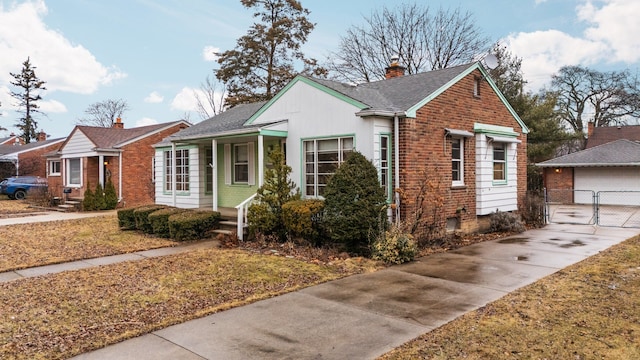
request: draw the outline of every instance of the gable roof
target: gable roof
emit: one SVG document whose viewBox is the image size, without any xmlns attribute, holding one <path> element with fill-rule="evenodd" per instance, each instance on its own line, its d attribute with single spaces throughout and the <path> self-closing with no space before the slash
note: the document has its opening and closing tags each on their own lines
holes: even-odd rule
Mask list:
<svg viewBox="0 0 640 360">
<path fill-rule="evenodd" d="M 640 143 L 624 139 L 620 139 L 591 148 L 559 157 L 537 164 L 542 167 L 584 167 L 617 166 L 640 166 Z"/>
<path fill-rule="evenodd" d="M 587 140 L 586 148 L 590 148 L 621 139 L 625 139 L 635 141 L 640 141 L 640 125 L 634 125 L 632 126 L 622 126 L 600 127 L 593 128 L 593 132 Z"/>
<path fill-rule="evenodd" d="M 65 138 L 56 138 L 54 139 L 50 139 L 43 141 L 33 142 L 28 144 L 20 145 L 0 145 L 0 156 L 16 155 L 22 153 L 38 149 L 44 147 L 59 143 L 65 140 Z"/>
<path fill-rule="evenodd" d="M 81 132 L 94 144 L 97 149 L 117 148 L 126 144 L 143 138 L 155 133 L 182 123 L 189 125 L 186 121 L 182 120 L 139 127 L 122 129 L 116 128 L 110 128 L 78 125 L 73 130 L 65 142 L 61 147 L 61 149 L 77 130 Z"/>
<path fill-rule="evenodd" d="M 328 94 L 339 98 L 359 108 L 358 116 L 376 115 L 387 116 L 415 117 L 416 110 L 427 103 L 464 77 L 474 71 L 479 70 L 521 127 L 524 134 L 529 133 L 528 128 L 508 103 L 486 71 L 479 62 L 475 62 L 443 69 L 355 85 L 347 84 L 331 80 L 313 78 L 299 75 L 290 82 L 269 101 L 239 105 L 169 137 L 167 141 L 184 140 L 216 135 L 230 134 L 235 132 L 244 133 L 254 131 L 267 124 L 253 124 L 254 120 L 264 112 L 298 82 L 302 82 L 318 89 Z"/>
</svg>

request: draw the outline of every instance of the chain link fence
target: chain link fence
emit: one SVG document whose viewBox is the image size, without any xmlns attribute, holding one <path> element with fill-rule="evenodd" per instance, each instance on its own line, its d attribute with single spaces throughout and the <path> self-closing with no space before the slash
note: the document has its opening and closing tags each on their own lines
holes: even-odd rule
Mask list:
<svg viewBox="0 0 640 360">
<path fill-rule="evenodd" d="M 640 191 L 601 191 L 562 189 L 545 189 L 545 222 L 550 223 L 583 224 L 616 227 L 625 227 L 640 228 Z"/>
</svg>

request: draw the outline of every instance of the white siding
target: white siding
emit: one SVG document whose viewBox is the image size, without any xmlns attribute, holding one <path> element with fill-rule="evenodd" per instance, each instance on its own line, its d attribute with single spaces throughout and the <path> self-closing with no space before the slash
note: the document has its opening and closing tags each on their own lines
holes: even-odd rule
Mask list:
<svg viewBox="0 0 640 360">
<path fill-rule="evenodd" d="M 176 206 L 182 208 L 200 208 L 200 194 L 204 192 L 204 185 L 201 186 L 201 182 L 199 172 L 200 158 L 198 148 L 192 147 L 189 151 L 189 194 L 184 194 L 178 193 L 176 197 L 176 204 L 173 203 L 173 193 L 164 193 L 164 151 L 167 151 L 167 148 L 159 149 L 156 150 L 156 180 L 155 184 L 156 194 L 156 203 L 171 206 Z"/>
<path fill-rule="evenodd" d="M 63 158 L 78 157 L 91 155 L 96 153 L 92 150 L 95 146 L 86 136 L 85 134 L 78 130 L 74 132 L 71 138 L 67 142 L 61 150 L 61 157 Z"/>
<path fill-rule="evenodd" d="M 596 192 L 605 192 L 600 194 L 600 204 L 607 205 L 640 205 L 640 167 L 599 167 L 595 168 L 574 168 L 574 186 L 575 190 L 590 190 Z M 575 191 L 575 203 L 592 203 L 591 193 L 589 192 Z M 638 193 L 622 193 L 622 191 L 633 191 Z"/>
<path fill-rule="evenodd" d="M 287 162 L 292 168 L 291 179 L 300 187 L 302 180 L 301 168 L 302 162 L 301 143 L 302 139 L 351 135 L 355 136 L 355 148 L 369 159 L 373 159 L 374 153 L 374 130 L 373 121 L 363 119 L 355 115 L 360 109 L 355 106 L 322 91 L 301 81 L 295 84 L 285 93 L 269 108 L 256 119 L 254 123 L 288 120 L 288 136 L 286 141 L 287 153 Z"/>
<path fill-rule="evenodd" d="M 493 177 L 493 152 L 492 143 L 488 141 L 486 136 L 479 133 L 476 137 L 476 209 L 477 215 L 486 215 L 498 211 L 512 211 L 517 210 L 517 143 L 506 143 L 507 184 L 494 184 Z"/>
</svg>

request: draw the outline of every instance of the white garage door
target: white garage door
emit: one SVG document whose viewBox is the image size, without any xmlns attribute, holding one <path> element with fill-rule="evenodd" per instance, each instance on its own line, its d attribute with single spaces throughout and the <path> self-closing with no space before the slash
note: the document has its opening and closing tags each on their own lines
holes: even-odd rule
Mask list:
<svg viewBox="0 0 640 360">
<path fill-rule="evenodd" d="M 597 193 L 604 192 L 600 194 L 600 204 L 617 205 L 640 205 L 640 167 L 601 167 L 597 168 L 574 168 L 574 189 L 579 190 L 591 190 Z M 576 202 L 580 202 L 578 200 L 576 194 Z"/>
</svg>

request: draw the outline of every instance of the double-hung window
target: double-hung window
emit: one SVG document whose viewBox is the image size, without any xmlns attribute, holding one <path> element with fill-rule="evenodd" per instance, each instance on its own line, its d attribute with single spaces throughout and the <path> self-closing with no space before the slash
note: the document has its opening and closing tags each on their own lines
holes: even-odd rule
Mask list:
<svg viewBox="0 0 640 360">
<path fill-rule="evenodd" d="M 249 179 L 249 161 L 248 144 L 234 144 L 234 172 L 233 170 L 234 177 L 234 183 L 248 183 Z"/>
<path fill-rule="evenodd" d="M 78 187 L 82 185 L 82 176 L 81 178 L 82 169 L 81 158 L 73 158 L 71 159 L 67 159 L 67 185 L 72 186 L 78 186 Z"/>
<path fill-rule="evenodd" d="M 51 160 L 49 163 L 49 175 L 52 176 L 60 176 L 61 172 L 61 161 L 59 160 Z"/>
<path fill-rule="evenodd" d="M 387 135 L 382 135 L 380 138 L 380 182 L 382 187 L 383 187 L 388 200 L 392 199 L 391 198 L 390 179 L 390 137 Z"/>
<path fill-rule="evenodd" d="M 303 146 L 305 156 L 304 165 L 304 181 L 305 195 L 310 196 L 322 196 L 329 179 L 335 172 L 339 165 L 343 163 L 349 154 L 353 152 L 353 146 L 354 142 L 353 137 L 342 137 L 338 138 L 305 140 Z"/>
<path fill-rule="evenodd" d="M 493 180 L 497 182 L 506 182 L 506 148 L 505 143 L 497 142 L 493 142 Z"/>
<path fill-rule="evenodd" d="M 452 186 L 464 186 L 464 138 L 453 138 L 451 143 L 452 159 Z"/>
<path fill-rule="evenodd" d="M 212 148 L 207 148 L 205 151 L 205 174 L 206 178 L 205 185 L 205 193 L 213 193 L 213 178 L 214 174 L 212 166 L 213 162 L 213 153 Z"/>
</svg>

